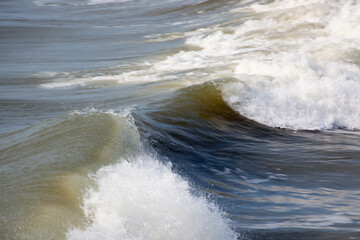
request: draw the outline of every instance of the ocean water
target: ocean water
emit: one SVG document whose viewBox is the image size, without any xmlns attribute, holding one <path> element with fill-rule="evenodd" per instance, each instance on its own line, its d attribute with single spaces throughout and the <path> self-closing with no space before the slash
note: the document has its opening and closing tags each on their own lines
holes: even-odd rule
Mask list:
<svg viewBox="0 0 360 240">
<path fill-rule="evenodd" d="M 360 239 L 360 1 L 354 0 L 78 0 L 1 0 L 0 5 L 0 239 L 92 239 L 156 240 L 160 239 L 203 240 L 207 239 L 274 240 L 331 240 Z"/>
</svg>

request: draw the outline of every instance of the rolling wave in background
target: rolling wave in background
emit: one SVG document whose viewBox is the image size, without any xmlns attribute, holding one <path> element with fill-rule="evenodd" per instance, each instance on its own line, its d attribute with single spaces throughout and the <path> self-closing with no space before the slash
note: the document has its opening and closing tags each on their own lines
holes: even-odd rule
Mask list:
<svg viewBox="0 0 360 240">
<path fill-rule="evenodd" d="M 359 45 L 360 4 L 356 1 L 307 1 L 299 3 L 299 1 L 275 1 L 269 4 L 255 4 L 245 7 L 233 8 L 230 12 L 239 12 L 246 16 L 194 31 L 157 37 L 151 41 L 159 41 L 185 36 L 185 45 L 175 53 L 158 60 L 149 60 L 139 65 L 140 70 L 126 71 L 119 74 L 81 78 L 66 75 L 70 80 L 40 84 L 45 88 L 71 87 L 108 82 L 113 84 L 131 82 L 179 81 L 181 86 L 199 83 L 221 78 L 233 78 L 237 80 L 223 85 L 223 97 L 231 107 L 244 116 L 272 127 L 314 130 L 339 128 L 352 130 L 359 129 L 359 99 L 358 94 L 360 90 Z"/>
</svg>

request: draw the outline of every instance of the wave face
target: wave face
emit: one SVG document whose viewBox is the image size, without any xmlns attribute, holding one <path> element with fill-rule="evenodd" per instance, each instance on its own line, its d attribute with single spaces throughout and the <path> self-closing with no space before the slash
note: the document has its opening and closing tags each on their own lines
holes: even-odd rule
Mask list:
<svg viewBox="0 0 360 240">
<path fill-rule="evenodd" d="M 172 239 L 236 239 L 236 235 L 229 226 L 230 222 L 223 217 L 221 211 L 204 196 L 197 194 L 187 181 L 171 170 L 171 165 L 163 163 L 142 150 L 139 134 L 131 116 L 129 110 L 104 112 L 93 109 L 76 111 L 38 124 L 11 134 L 6 135 L 2 138 L 1 181 L 1 192 L 9 196 L 2 199 L 0 207 L 4 219 L 13 219 L 1 223 L 2 228 L 7 230 L 2 234 L 6 239 L 11 237 L 44 239 L 65 237 L 69 239 L 98 239 L 102 238 L 113 239 L 164 239 L 168 237 Z M 22 215 L 27 212 L 27 216 Z"/>
<path fill-rule="evenodd" d="M 103 112 L 95 110 L 87 110 L 85 111 L 74 111 L 65 115 L 45 121 L 13 133 L 2 135 L 1 142 L 1 159 L 0 163 L 1 169 L 1 195 L 7 197 L 2 197 L 0 207 L 2 215 L 1 224 L 2 236 L 5 240 L 14 238 L 23 239 L 35 238 L 40 239 L 60 238 L 70 226 L 82 224 L 83 214 L 80 208 L 79 199 L 82 195 L 81 189 L 93 184 L 87 176 L 89 172 L 95 171 L 103 164 L 108 164 L 114 161 L 120 156 L 128 156 L 139 151 L 139 135 L 127 118 L 113 112 Z"/>
</svg>

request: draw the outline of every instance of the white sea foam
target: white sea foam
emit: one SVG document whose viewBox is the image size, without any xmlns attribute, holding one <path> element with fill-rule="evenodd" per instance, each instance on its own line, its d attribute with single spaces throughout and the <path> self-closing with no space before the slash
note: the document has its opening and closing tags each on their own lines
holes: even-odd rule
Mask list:
<svg viewBox="0 0 360 240">
<path fill-rule="evenodd" d="M 191 188 L 185 180 L 171 170 L 171 166 L 162 163 L 150 156 L 140 156 L 132 162 L 124 161 L 118 164 L 104 167 L 97 172 L 94 178 L 98 184 L 97 188 L 88 190 L 88 193 L 84 200 L 84 212 L 91 222 L 85 229 L 70 229 L 67 234 L 67 239 L 190 239 L 237 239 L 236 235 L 230 228 L 228 222 L 214 204 L 210 203 L 205 197 L 197 196 L 191 193 Z"/>
<path fill-rule="evenodd" d="M 258 122 L 274 127 L 281 127 L 295 129 L 330 129 L 335 128 L 360 129 L 360 70 L 358 57 L 360 50 L 360 3 L 356 1 L 310 1 L 277 1 L 264 5 L 254 5 L 253 9 L 257 14 L 235 30 L 234 34 L 227 36 L 229 45 L 221 44 L 222 51 L 235 52 L 246 47 L 264 47 L 263 51 L 251 52 L 232 62 L 236 64 L 234 75 L 239 81 L 223 85 L 223 96 L 230 106 L 243 115 Z M 213 51 L 213 38 L 223 38 L 221 31 L 197 40 L 198 45 Z"/>
<path fill-rule="evenodd" d="M 130 76 L 127 78 L 116 75 L 108 75 L 92 76 L 74 77 L 67 73 L 63 73 L 64 77 L 58 77 L 54 79 L 56 81 L 51 82 L 43 83 L 39 85 L 41 88 L 49 89 L 66 88 L 81 87 L 90 86 L 95 86 L 99 85 L 102 86 L 114 83 L 117 83 L 121 81 L 122 83 L 131 82 L 139 82 L 134 79 L 130 78 L 133 76 Z M 135 73 L 131 74 L 134 75 Z M 40 76 L 40 74 L 37 75 Z"/>
<path fill-rule="evenodd" d="M 359 67 L 352 65 L 336 63 L 329 63 L 323 68 L 310 60 L 298 55 L 280 54 L 268 62 L 259 60 L 254 60 L 238 64 L 236 71 L 242 72 L 238 76 L 242 81 L 225 85 L 223 89 L 224 97 L 228 103 L 238 111 L 248 117 L 262 123 L 275 127 L 280 127 L 296 129 L 330 129 L 336 127 L 341 127 L 351 129 L 360 129 L 360 97 L 358 93 L 360 92 L 360 71 Z"/>
</svg>

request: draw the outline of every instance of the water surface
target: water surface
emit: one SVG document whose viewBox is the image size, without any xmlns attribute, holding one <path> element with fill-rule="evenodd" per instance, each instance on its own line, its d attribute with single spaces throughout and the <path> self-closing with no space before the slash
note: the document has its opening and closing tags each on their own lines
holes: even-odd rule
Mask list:
<svg viewBox="0 0 360 240">
<path fill-rule="evenodd" d="M 360 239 L 360 161 L 359 129 L 360 123 L 360 2 L 350 0 L 262 1 L 172 0 L 160 1 L 138 0 L 42 0 L 32 1 L 17 0 L 0 2 L 0 239 L 298 239 Z"/>
</svg>

